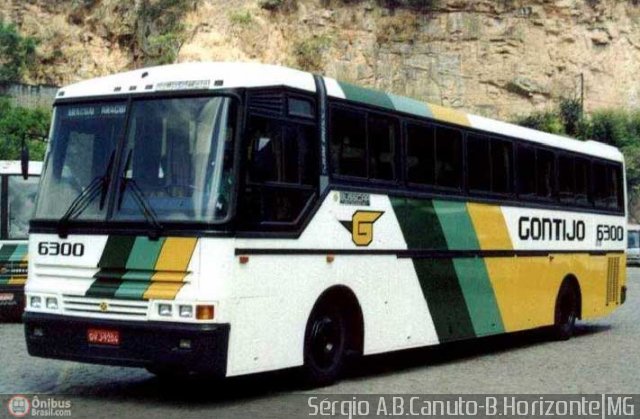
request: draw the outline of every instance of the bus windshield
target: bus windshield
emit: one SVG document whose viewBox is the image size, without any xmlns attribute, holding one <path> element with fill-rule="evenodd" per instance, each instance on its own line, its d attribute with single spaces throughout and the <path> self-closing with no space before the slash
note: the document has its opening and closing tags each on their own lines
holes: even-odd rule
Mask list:
<svg viewBox="0 0 640 419">
<path fill-rule="evenodd" d="M 36 219 L 57 219 L 63 216 L 82 192 L 99 178 L 117 182 L 118 187 L 105 189 L 113 191 L 107 200 L 114 203 L 111 216 L 99 195 L 87 199 L 90 203 L 73 217 L 79 220 L 104 220 L 110 216 L 112 220 L 129 222 L 146 221 L 145 207 L 151 211 L 155 220 L 173 222 L 223 222 L 228 214 L 233 178 L 233 142 L 235 127 L 235 113 L 232 100 L 227 97 L 199 97 L 193 98 L 135 99 L 128 104 L 117 103 L 59 107 L 56 112 L 53 136 L 43 176 L 42 189 L 36 211 Z M 118 174 L 107 176 L 114 151 L 125 134 Z"/>
</svg>

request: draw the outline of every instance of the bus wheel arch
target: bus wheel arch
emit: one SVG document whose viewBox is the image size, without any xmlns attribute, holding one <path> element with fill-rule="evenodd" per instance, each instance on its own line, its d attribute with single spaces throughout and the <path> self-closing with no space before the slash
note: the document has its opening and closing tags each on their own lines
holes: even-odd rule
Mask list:
<svg viewBox="0 0 640 419">
<path fill-rule="evenodd" d="M 318 298 L 309 314 L 305 329 L 303 352 L 304 362 L 304 377 L 306 382 L 313 386 L 321 386 L 330 384 L 337 380 L 343 369 L 345 361 L 348 355 L 359 355 L 363 354 L 364 334 L 364 324 L 362 311 L 355 293 L 349 288 L 345 286 L 334 286 L 324 291 Z M 323 350 L 326 347 L 330 349 Z"/>
<path fill-rule="evenodd" d="M 558 290 L 555 302 L 554 315 L 554 324 L 552 328 L 553 337 L 558 340 L 568 340 L 573 334 L 576 320 L 582 317 L 582 295 L 579 283 L 576 277 L 572 274 L 567 274 L 563 280 Z"/>
</svg>

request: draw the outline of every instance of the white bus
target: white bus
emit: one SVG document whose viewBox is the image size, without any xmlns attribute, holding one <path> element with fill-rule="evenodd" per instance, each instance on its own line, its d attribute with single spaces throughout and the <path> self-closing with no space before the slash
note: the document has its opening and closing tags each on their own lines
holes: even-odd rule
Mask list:
<svg viewBox="0 0 640 419">
<path fill-rule="evenodd" d="M 24 285 L 27 279 L 27 245 L 29 221 L 34 209 L 40 171 L 42 162 L 29 162 L 29 177 L 25 180 L 21 174 L 21 166 L 20 161 L 0 161 L 0 321 L 20 319 L 24 306 Z"/>
<path fill-rule="evenodd" d="M 548 326 L 561 338 L 569 338 L 577 317 L 586 320 L 612 313 L 625 300 L 625 173 L 622 153 L 606 144 L 568 139 L 282 67 L 239 63 L 191 63 L 137 70 L 63 87 L 57 96 L 41 187 L 30 235 L 31 268 L 27 285 L 26 339 L 30 355 L 146 368 L 154 373 L 201 372 L 225 377 L 300 366 L 310 381 L 322 385 L 338 378 L 347 358 Z"/>
</svg>

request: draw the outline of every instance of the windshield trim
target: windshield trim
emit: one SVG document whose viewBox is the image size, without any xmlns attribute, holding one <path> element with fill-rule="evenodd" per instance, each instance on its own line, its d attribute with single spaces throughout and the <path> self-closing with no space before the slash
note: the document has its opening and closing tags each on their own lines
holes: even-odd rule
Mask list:
<svg viewBox="0 0 640 419">
<path fill-rule="evenodd" d="M 191 91 L 161 92 L 152 92 L 141 94 L 98 96 L 68 99 L 61 98 L 54 101 L 54 111 L 60 105 L 79 105 L 89 103 L 105 103 L 126 101 L 127 108 L 122 132 L 116 143 L 114 164 L 111 170 L 112 175 L 109 183 L 106 201 L 106 217 L 102 220 L 91 220 L 75 219 L 67 221 L 65 230 L 69 232 L 75 230 L 84 230 L 88 226 L 88 231 L 93 231 L 97 225 L 101 225 L 101 230 L 113 231 L 125 226 L 130 229 L 149 231 L 148 223 L 144 220 L 118 220 L 114 215 L 117 203 L 118 193 L 122 179 L 121 175 L 124 168 L 124 154 L 130 127 L 129 123 L 133 108 L 132 102 L 153 99 L 172 99 L 205 97 L 209 98 L 218 97 L 226 97 L 236 102 L 236 129 L 234 140 L 233 175 L 237 179 L 241 154 L 239 146 L 244 124 L 244 112 L 242 95 L 235 89 L 221 89 L 219 90 Z M 223 219 L 200 221 L 188 220 L 180 221 L 162 220 L 163 234 L 184 231 L 201 231 L 206 230 L 205 226 L 219 226 L 227 224 L 235 217 L 237 204 L 238 182 L 233 183 L 230 193 L 229 209 Z M 60 218 L 36 218 L 35 213 L 29 225 L 35 231 L 56 230 L 60 223 Z M 49 149 L 44 164 L 47 167 L 49 160 Z"/>
</svg>

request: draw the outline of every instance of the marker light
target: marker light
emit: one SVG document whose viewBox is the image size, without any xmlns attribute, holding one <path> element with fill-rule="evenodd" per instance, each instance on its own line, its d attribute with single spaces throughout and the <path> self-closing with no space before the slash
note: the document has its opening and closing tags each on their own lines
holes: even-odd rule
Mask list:
<svg viewBox="0 0 640 419">
<path fill-rule="evenodd" d="M 40 296 L 32 296 L 30 299 L 30 306 L 37 309 L 41 308 L 42 304 L 42 300 Z"/>
<path fill-rule="evenodd" d="M 57 310 L 58 308 L 58 303 L 57 298 L 53 297 L 47 297 L 46 300 L 46 308 L 52 310 Z"/>
<path fill-rule="evenodd" d="M 170 317 L 172 314 L 172 306 L 169 304 L 159 304 L 158 309 L 158 314 L 161 316 L 166 317 Z"/>
<path fill-rule="evenodd" d="M 179 308 L 179 316 L 183 318 L 192 318 L 193 316 L 193 307 L 190 305 L 180 305 Z"/>
<path fill-rule="evenodd" d="M 196 311 L 196 318 L 199 320 L 212 320 L 214 317 L 214 306 L 212 305 L 198 305 Z"/>
</svg>

